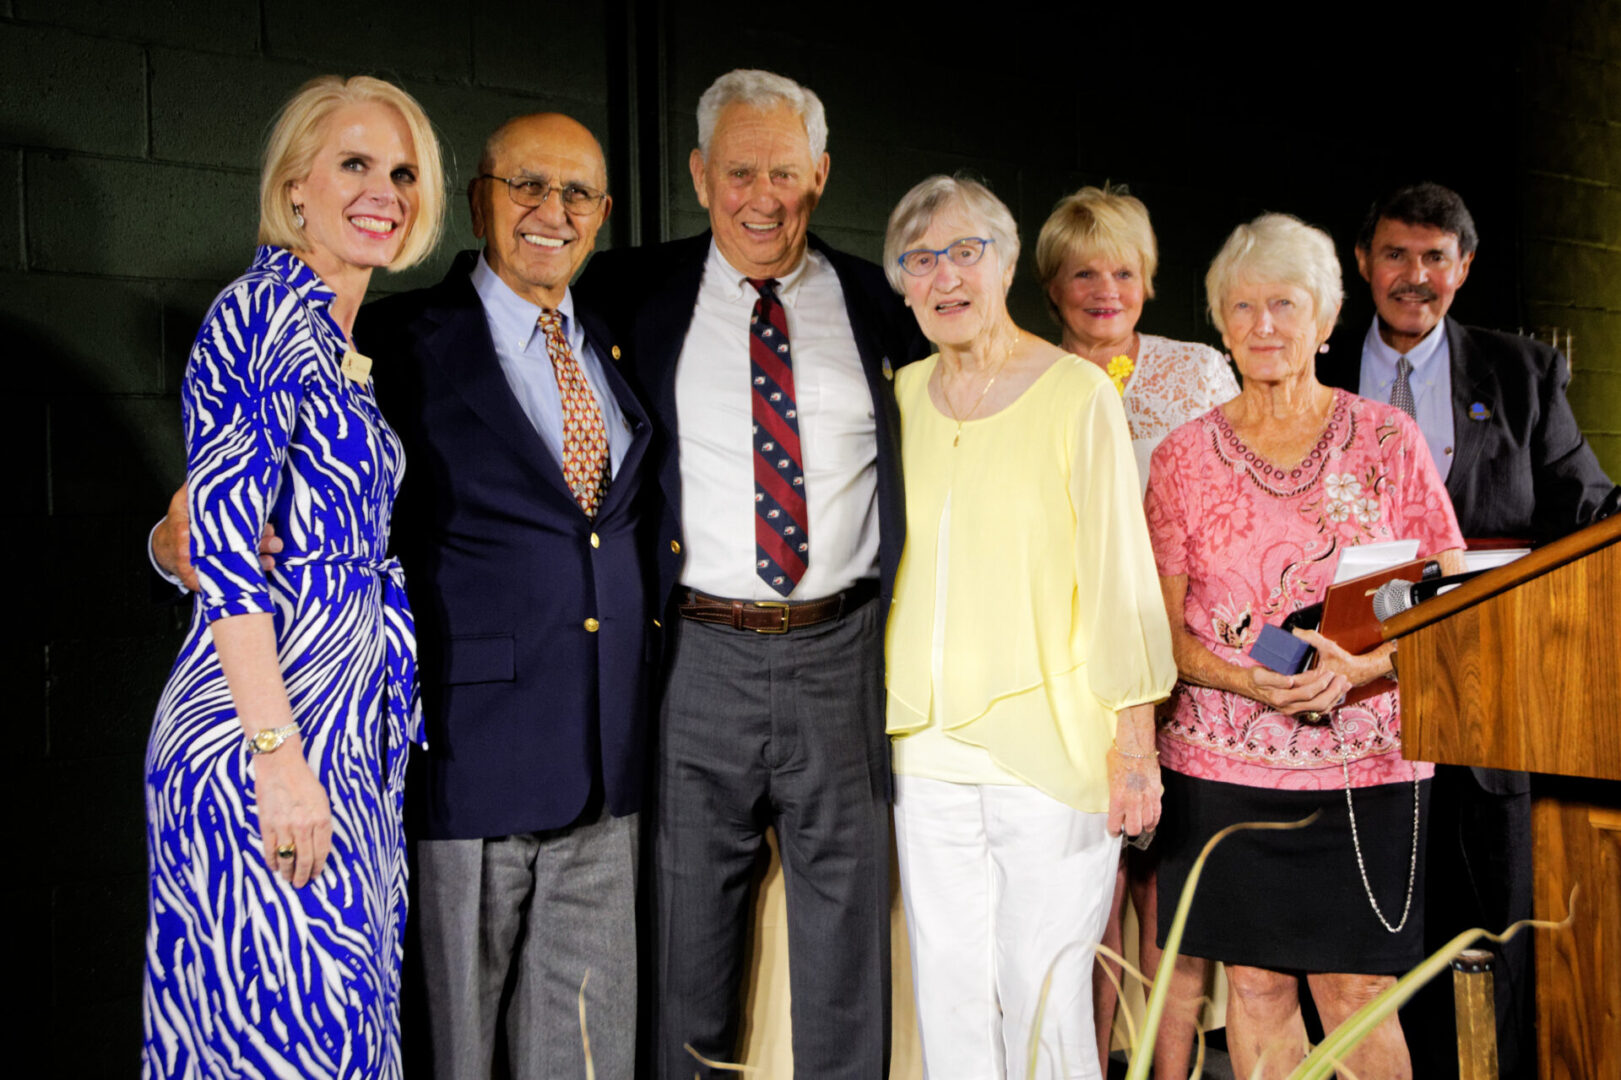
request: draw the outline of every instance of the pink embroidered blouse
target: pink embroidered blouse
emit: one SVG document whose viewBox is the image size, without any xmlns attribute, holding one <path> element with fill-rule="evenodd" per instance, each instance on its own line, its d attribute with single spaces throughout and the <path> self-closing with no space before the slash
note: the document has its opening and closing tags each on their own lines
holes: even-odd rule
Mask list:
<svg viewBox="0 0 1621 1080">
<path fill-rule="evenodd" d="M 1247 667 L 1256 664 L 1247 654 L 1263 623 L 1279 624 L 1290 612 L 1321 600 L 1334 574 L 1341 548 L 1363 543 L 1417 538 L 1421 556 L 1464 546 L 1450 501 L 1416 424 L 1398 409 L 1337 390 L 1326 429 L 1307 457 L 1294 467 L 1280 470 L 1240 442 L 1219 407 L 1173 431 L 1153 454 L 1145 510 L 1160 575 L 1188 575 L 1184 621 L 1195 638 L 1223 661 Z M 1397 693 L 1392 691 L 1334 711 L 1330 724 L 1308 725 L 1235 693 L 1178 682 L 1158 734 L 1162 766 L 1193 777 L 1279 789 L 1317 789 L 1343 786 L 1342 753 L 1354 787 L 1413 779 L 1415 765 L 1402 761 Z M 1433 764 L 1418 763 L 1418 776 L 1433 775 Z"/>
</svg>

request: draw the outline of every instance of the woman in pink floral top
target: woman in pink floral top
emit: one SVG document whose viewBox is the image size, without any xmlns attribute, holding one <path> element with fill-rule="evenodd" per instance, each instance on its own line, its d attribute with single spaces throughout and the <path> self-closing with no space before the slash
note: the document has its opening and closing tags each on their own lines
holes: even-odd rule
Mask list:
<svg viewBox="0 0 1621 1080">
<path fill-rule="evenodd" d="M 1319 821 L 1301 831 L 1236 833 L 1214 852 L 1201 879 L 1183 944 L 1189 954 L 1226 961 L 1231 991 L 1227 1021 L 1235 1074 L 1249 1077 L 1266 1048 L 1266 1075 L 1286 1075 L 1305 1044 L 1294 975 L 1304 970 L 1324 1025 L 1330 1030 L 1422 957 L 1421 879 L 1423 828 L 1431 765 L 1402 760 L 1397 693 L 1390 692 L 1341 706 L 1350 689 L 1393 673 L 1393 644 L 1354 657 L 1316 634 L 1303 633 L 1321 654 L 1316 670 L 1288 677 L 1260 667 L 1248 655 L 1262 628 L 1322 599 L 1346 546 L 1409 538 L 1450 571 L 1460 569 L 1462 541 L 1452 507 L 1414 421 L 1397 409 L 1325 387 L 1315 377 L 1315 356 L 1335 322 L 1342 296 L 1337 259 L 1329 237 L 1289 216 L 1272 214 L 1236 229 L 1206 276 L 1211 314 L 1245 380 L 1241 396 L 1174 431 L 1153 454 L 1147 500 L 1149 527 L 1171 621 L 1180 679 L 1158 741 L 1166 791 L 1159 911 L 1169 916 L 1193 860 L 1212 833 L 1239 820 L 1293 821 L 1321 810 Z M 1398 1020 L 1392 1015 L 1346 1063 L 1358 1076 L 1403 1077 L 1412 1073 Z"/>
</svg>

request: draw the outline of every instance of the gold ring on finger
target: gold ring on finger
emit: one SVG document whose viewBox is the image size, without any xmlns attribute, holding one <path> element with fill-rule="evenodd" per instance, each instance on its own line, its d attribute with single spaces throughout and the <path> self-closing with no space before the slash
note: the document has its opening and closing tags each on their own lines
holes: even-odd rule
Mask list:
<svg viewBox="0 0 1621 1080">
<path fill-rule="evenodd" d="M 296 846 L 290 842 L 277 848 L 275 853 L 279 859 L 290 859 L 296 857 Z"/>
</svg>

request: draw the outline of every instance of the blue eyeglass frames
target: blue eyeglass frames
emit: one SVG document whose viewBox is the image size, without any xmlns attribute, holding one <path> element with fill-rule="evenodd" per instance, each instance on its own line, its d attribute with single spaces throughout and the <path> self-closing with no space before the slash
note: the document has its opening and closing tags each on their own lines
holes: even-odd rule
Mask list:
<svg viewBox="0 0 1621 1080">
<path fill-rule="evenodd" d="M 988 245 L 994 242 L 992 238 L 974 237 L 962 237 L 954 240 L 947 247 L 940 249 L 919 248 L 906 251 L 897 257 L 897 262 L 903 271 L 913 276 L 922 276 L 931 272 L 937 267 L 939 258 L 944 255 L 954 265 L 960 267 L 971 266 L 981 260 Z"/>
</svg>

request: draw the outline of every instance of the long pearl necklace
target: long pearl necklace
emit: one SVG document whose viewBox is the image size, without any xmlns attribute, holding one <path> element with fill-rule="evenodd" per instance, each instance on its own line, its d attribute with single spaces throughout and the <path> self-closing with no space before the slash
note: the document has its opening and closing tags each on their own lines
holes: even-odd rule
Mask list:
<svg viewBox="0 0 1621 1080">
<path fill-rule="evenodd" d="M 982 404 L 1003 368 L 1016 349 L 1017 337 L 999 360 L 990 377 L 967 413 L 959 416 L 951 401 L 945 382 L 944 367 L 939 368 L 941 396 L 952 418 L 957 425 L 952 444 L 954 448 L 959 445 L 964 423 L 972 417 Z"/>
</svg>

